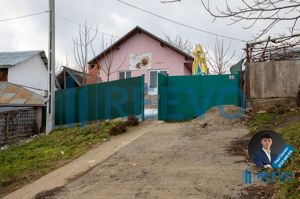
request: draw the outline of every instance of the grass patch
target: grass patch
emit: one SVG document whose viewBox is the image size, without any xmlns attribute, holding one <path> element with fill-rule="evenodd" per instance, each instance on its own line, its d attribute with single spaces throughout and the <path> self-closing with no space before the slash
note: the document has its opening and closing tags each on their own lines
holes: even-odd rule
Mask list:
<svg viewBox="0 0 300 199">
<path fill-rule="evenodd" d="M 282 169 L 282 171 L 290 171 L 295 172 L 295 179 L 289 183 L 278 182 L 275 186 L 277 192 L 276 195 L 279 198 L 297 199 L 300 198 L 300 113 L 299 109 L 297 110 L 282 114 L 278 113 L 256 113 L 253 117 L 250 124 L 250 129 L 251 135 L 261 130 L 270 129 L 274 130 L 280 134 L 286 142 L 292 145 L 296 149 L 292 156 L 285 165 Z"/>
<path fill-rule="evenodd" d="M 250 124 L 250 131 L 252 135 L 258 131 L 262 130 L 271 129 L 275 127 L 282 119 L 283 115 L 279 115 L 274 113 L 259 113 L 255 114 Z"/>
<path fill-rule="evenodd" d="M 0 197 L 7 193 L 12 191 L 42 176 L 85 153 L 94 146 L 102 143 L 109 135 L 109 130 L 115 126 L 124 122 L 103 122 L 98 125 L 92 124 L 82 127 L 76 127 L 64 129 L 59 129 L 54 131 L 47 136 L 46 135 L 42 135 L 30 142 L 10 146 L 7 150 L 0 151 Z"/>
<path fill-rule="evenodd" d="M 288 125 L 287 127 L 278 129 L 279 134 L 280 133 L 287 143 L 291 144 L 295 149 L 295 151 L 282 170 L 286 171 L 290 171 L 295 172 L 295 178 L 292 182 L 288 183 L 278 183 L 276 187 L 279 189 L 278 196 L 281 198 L 288 198 L 293 199 L 300 198 L 300 121 L 298 122 L 294 122 Z"/>
</svg>

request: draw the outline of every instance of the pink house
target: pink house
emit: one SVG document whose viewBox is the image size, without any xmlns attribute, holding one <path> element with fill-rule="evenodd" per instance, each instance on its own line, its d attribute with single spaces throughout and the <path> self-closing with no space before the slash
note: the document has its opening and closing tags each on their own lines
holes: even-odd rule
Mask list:
<svg viewBox="0 0 300 199">
<path fill-rule="evenodd" d="M 192 74 L 191 70 L 193 59 L 193 57 L 149 32 L 137 26 L 89 62 L 91 68 L 94 69 L 95 67 L 99 69 L 102 81 L 109 81 L 145 75 L 145 85 L 147 86 L 148 94 L 157 95 L 157 73 L 167 74 L 171 76 L 188 75 Z"/>
</svg>

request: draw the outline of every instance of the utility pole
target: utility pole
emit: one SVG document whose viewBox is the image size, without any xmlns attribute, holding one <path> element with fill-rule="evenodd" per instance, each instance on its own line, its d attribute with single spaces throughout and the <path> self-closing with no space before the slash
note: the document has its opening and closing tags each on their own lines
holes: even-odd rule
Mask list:
<svg viewBox="0 0 300 199">
<path fill-rule="evenodd" d="M 47 109 L 46 130 L 46 134 L 48 134 L 54 129 L 55 121 L 55 77 L 55 26 L 55 0 L 49 0 L 49 8 L 50 6 L 49 13 L 49 22 L 50 20 L 49 27 L 49 51 L 48 72 L 48 96 Z"/>
</svg>

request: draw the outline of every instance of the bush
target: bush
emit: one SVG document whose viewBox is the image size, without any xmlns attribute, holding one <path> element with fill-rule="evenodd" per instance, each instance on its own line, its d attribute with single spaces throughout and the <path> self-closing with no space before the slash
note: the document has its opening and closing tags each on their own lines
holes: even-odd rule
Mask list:
<svg viewBox="0 0 300 199">
<path fill-rule="evenodd" d="M 124 123 L 119 123 L 121 124 L 118 124 L 109 130 L 109 134 L 112 136 L 118 135 L 123 133 L 127 131 L 126 126 Z"/>
<path fill-rule="evenodd" d="M 127 122 L 126 120 L 125 125 L 129 127 L 130 126 L 136 126 L 140 123 L 139 122 L 138 118 L 133 115 L 129 116 L 128 115 Z"/>
</svg>

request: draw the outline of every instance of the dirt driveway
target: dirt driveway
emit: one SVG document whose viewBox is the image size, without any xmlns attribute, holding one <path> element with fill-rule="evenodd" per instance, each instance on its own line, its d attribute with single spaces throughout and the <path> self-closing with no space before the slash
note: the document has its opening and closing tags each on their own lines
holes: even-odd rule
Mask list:
<svg viewBox="0 0 300 199">
<path fill-rule="evenodd" d="M 200 124 L 204 122 L 197 119 L 189 122 L 177 123 L 156 123 L 149 129 L 147 133 L 119 151 L 86 174 L 71 182 L 61 189 L 52 192 L 47 198 L 118 198 L 122 199 L 143 198 L 168 198 L 172 199 L 181 198 L 238 198 L 241 190 L 244 188 L 242 181 L 242 173 L 247 166 L 242 156 L 230 156 L 226 151 L 232 141 L 238 138 L 245 136 L 248 132 L 247 128 L 237 121 L 227 120 L 216 116 L 217 112 L 213 111 L 208 114 L 204 120 L 209 123 L 206 127 L 202 128 Z"/>
</svg>

